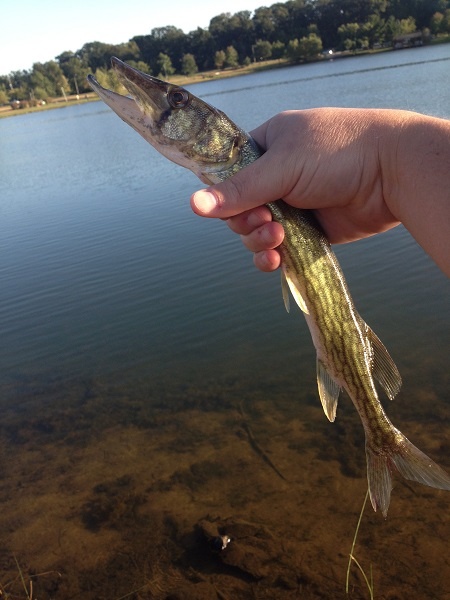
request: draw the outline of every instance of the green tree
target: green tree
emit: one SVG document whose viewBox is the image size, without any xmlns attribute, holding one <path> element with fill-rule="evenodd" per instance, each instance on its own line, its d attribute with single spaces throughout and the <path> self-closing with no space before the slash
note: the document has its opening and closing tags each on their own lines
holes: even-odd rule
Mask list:
<svg viewBox="0 0 450 600">
<path fill-rule="evenodd" d="M 341 39 L 341 45 L 347 50 L 356 50 L 358 36 L 360 35 L 360 27 L 358 23 L 354 22 L 355 23 L 347 23 L 342 25 L 338 27 L 338 32 Z"/>
<path fill-rule="evenodd" d="M 216 68 L 221 70 L 224 66 L 226 58 L 225 52 L 222 50 L 220 50 L 215 53 L 214 63 Z"/>
<path fill-rule="evenodd" d="M 307 30 L 308 34 L 313 33 L 320 37 L 319 29 L 318 28 L 317 24 L 313 23 L 309 25 L 308 24 Z"/>
<path fill-rule="evenodd" d="M 372 47 L 377 43 L 381 44 L 384 42 L 385 34 L 385 20 L 378 14 L 373 14 L 369 16 L 368 21 L 361 25 L 361 31 L 363 36 L 367 37 L 369 46 Z"/>
<path fill-rule="evenodd" d="M 8 91 L 9 97 L 11 99 L 25 100 L 25 99 L 29 98 L 29 94 L 31 89 L 31 84 L 30 80 L 31 76 L 31 72 L 23 70 L 21 71 L 14 71 L 9 74 L 5 79 L 5 86 Z"/>
<path fill-rule="evenodd" d="M 32 93 L 35 99 L 40 100 L 44 100 L 44 101 L 48 99 L 50 95 L 47 91 L 47 90 L 48 89 L 37 86 L 33 88 L 33 92 Z M 59 95 L 60 97 L 61 95 L 61 91 Z"/>
<path fill-rule="evenodd" d="M 252 52 L 252 45 L 255 41 L 254 31 L 254 27 L 250 11 L 241 11 L 233 15 L 229 13 L 223 13 L 210 20 L 209 31 L 214 39 L 218 50 L 232 46 L 236 51 L 239 56 L 251 56 Z"/>
<path fill-rule="evenodd" d="M 366 36 L 361 36 L 358 40 L 358 44 L 361 49 L 368 49 L 369 47 L 369 38 Z"/>
<path fill-rule="evenodd" d="M 414 17 L 410 16 L 405 19 L 401 19 L 399 24 L 400 30 L 399 34 L 405 34 L 414 33 L 416 30 L 416 23 Z"/>
<path fill-rule="evenodd" d="M 99 68 L 108 69 L 110 66 L 110 60 L 114 53 L 114 46 L 110 44 L 94 41 L 83 45 L 81 49 L 77 51 L 76 55 L 80 58 L 83 63 L 89 67 L 91 72 L 95 72 Z"/>
<path fill-rule="evenodd" d="M 167 54 L 163 53 L 159 53 L 157 61 L 157 64 L 160 71 L 160 75 L 162 75 L 166 80 L 170 75 L 174 74 L 175 70 L 172 64 L 171 58 Z"/>
<path fill-rule="evenodd" d="M 386 22 L 386 39 L 391 41 L 397 36 L 401 35 L 405 35 L 416 31 L 416 25 L 414 17 L 410 17 L 403 19 L 396 19 L 391 15 Z"/>
<path fill-rule="evenodd" d="M 95 72 L 95 77 L 102 87 L 114 90 L 118 92 L 124 93 L 125 89 L 120 82 L 117 76 L 115 71 L 111 69 L 98 68 Z"/>
<path fill-rule="evenodd" d="M 32 68 L 30 79 L 30 92 L 37 93 L 33 90 L 38 90 L 40 100 L 49 97 L 56 97 L 61 96 L 63 92 L 70 93 L 70 87 L 66 77 L 65 77 L 61 68 L 56 61 L 49 61 L 45 63 L 35 63 Z"/>
<path fill-rule="evenodd" d="M 435 12 L 430 21 L 430 31 L 435 35 L 439 35 L 437 34 L 442 33 L 444 17 L 443 13 L 439 12 Z"/>
<path fill-rule="evenodd" d="M 296 39 L 289 41 L 286 52 L 289 59 L 295 62 L 306 60 L 316 57 L 322 50 L 322 42 L 319 36 L 314 33 L 312 33 L 307 36 L 303 36 L 300 40 Z"/>
<path fill-rule="evenodd" d="M 110 70 L 110 57 L 114 55 L 144 70 L 168 76 L 174 72 L 183 70 L 184 56 L 192 54 L 199 69 L 234 67 L 246 61 L 247 57 L 268 58 L 270 42 L 271 57 L 276 59 L 284 56 L 288 42 L 291 60 L 304 60 L 312 43 L 308 34 L 316 34 L 327 48 L 339 47 L 353 49 L 392 40 L 396 36 L 429 27 L 434 34 L 450 32 L 450 0 L 288 0 L 257 8 L 254 13 L 244 10 L 234 14 L 222 13 L 212 18 L 208 29 L 199 28 L 188 34 L 173 26 L 154 28 L 149 35 L 136 36 L 130 41 L 115 45 L 96 41 L 87 43 L 75 52 L 62 52 L 56 59 L 73 92 L 88 90 L 85 83 L 87 71 L 94 72 L 98 69 Z M 11 97 L 29 99 L 33 93 L 48 94 L 52 87 L 66 85 L 64 81 L 58 83 L 54 73 L 35 69 L 11 74 L 12 89 L 0 81 L 0 87 Z M 225 51 L 224 59 L 220 51 L 233 47 L 233 53 Z M 144 69 L 142 61 L 149 66 Z"/>
<path fill-rule="evenodd" d="M 198 68 L 196 63 L 195 58 L 191 53 L 185 53 L 182 58 L 182 66 L 181 71 L 184 75 L 189 76 L 193 75 L 198 72 Z"/>
<path fill-rule="evenodd" d="M 441 32 L 444 33 L 450 33 L 450 8 L 445 10 L 444 15 L 443 21 L 441 27 Z"/>
<path fill-rule="evenodd" d="M 64 75 L 69 83 L 72 93 L 76 93 L 89 91 L 90 87 L 87 83 L 87 75 L 89 74 L 90 70 L 89 66 L 80 58 L 71 52 L 65 52 L 56 57 Z"/>
<path fill-rule="evenodd" d="M 255 34 L 259 39 L 270 40 L 275 32 L 275 25 L 273 16 L 272 11 L 272 7 L 261 7 L 254 10 L 253 21 L 254 26 Z"/>
<path fill-rule="evenodd" d="M 272 54 L 272 46 L 270 42 L 266 40 L 259 39 L 253 46 L 253 55 L 255 60 L 258 61 L 262 60 L 266 60 L 270 58 Z"/>
<path fill-rule="evenodd" d="M 272 43 L 272 58 L 275 59 L 279 59 L 283 58 L 286 52 L 286 48 L 284 43 L 280 41 L 276 41 Z"/>
<path fill-rule="evenodd" d="M 275 31 L 278 36 L 278 32 L 284 32 L 284 36 L 288 35 L 291 18 L 287 3 L 285 4 L 281 3 L 277 3 L 271 7 L 272 9 L 272 16 L 274 24 Z M 279 38 L 282 39 L 282 37 Z"/>
<path fill-rule="evenodd" d="M 225 61 L 224 66 L 230 68 L 236 68 L 239 64 L 239 58 L 237 50 L 232 46 L 228 46 L 225 51 Z"/>
<path fill-rule="evenodd" d="M 310 33 L 309 35 L 301 38 L 299 42 L 298 49 L 300 54 L 303 59 L 308 60 L 317 57 L 323 49 L 322 41 L 320 37 L 315 33 Z"/>
<path fill-rule="evenodd" d="M 292 61 L 296 61 L 300 60 L 299 49 L 298 51 L 299 43 L 299 42 L 297 38 L 294 39 L 289 41 L 286 50 L 287 57 Z"/>
<path fill-rule="evenodd" d="M 115 56 L 128 63 L 131 60 L 138 61 L 140 58 L 140 51 L 136 41 L 132 40 L 127 42 L 113 46 L 113 51 Z"/>
<path fill-rule="evenodd" d="M 186 46 L 187 51 L 194 55 L 200 70 L 210 69 L 214 67 L 214 58 L 217 47 L 211 33 L 207 30 L 199 27 L 188 35 Z"/>
<path fill-rule="evenodd" d="M 172 26 L 153 28 L 152 33 L 152 46 L 149 58 L 142 54 L 141 58 L 150 65 L 154 73 L 160 66 L 159 57 L 160 53 L 170 56 L 170 68 L 175 69 L 170 73 L 168 68 L 166 73 L 172 74 L 177 70 L 181 69 L 182 56 L 186 53 L 186 46 L 188 39 L 185 33 L 179 28 Z M 156 61 L 153 58 L 158 57 Z"/>
<path fill-rule="evenodd" d="M 151 69 L 148 64 L 143 61 L 138 61 L 130 60 L 126 63 L 144 73 L 149 74 L 151 74 Z"/>
</svg>

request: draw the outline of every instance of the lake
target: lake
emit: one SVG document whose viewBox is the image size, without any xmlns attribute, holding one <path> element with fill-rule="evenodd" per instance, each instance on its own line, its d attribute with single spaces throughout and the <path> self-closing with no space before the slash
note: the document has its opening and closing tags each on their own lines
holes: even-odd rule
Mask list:
<svg viewBox="0 0 450 600">
<path fill-rule="evenodd" d="M 366 489 L 364 438 L 358 416 L 346 396 L 341 399 L 334 425 L 324 417 L 316 391 L 315 354 L 303 317 L 297 310 L 285 313 L 278 274 L 257 273 L 238 239 L 223 224 L 197 218 L 189 209 L 189 195 L 201 185 L 192 174 L 164 159 L 101 102 L 0 119 L 0 332 L 1 446 L 0 592 L 25 598 L 20 573 L 39 599 L 158 598 L 221 599 L 368 598 L 367 586 L 356 565 L 352 565 L 349 596 L 344 592 L 348 558 Z M 359 312 L 387 346 L 403 377 L 403 388 L 393 403 L 381 399 L 394 424 L 443 467 L 450 470 L 449 281 L 401 226 L 374 238 L 335 248 Z M 197 84 L 191 90 L 228 114 L 238 124 L 249 130 L 281 110 L 319 106 L 395 107 L 450 118 L 450 44 L 291 67 Z M 367 574 L 372 569 L 376 598 L 449 598 L 450 562 L 448 555 L 450 494 L 399 480 L 394 488 L 387 520 L 367 506 L 353 553 Z M 230 536 L 230 545 L 222 552 L 213 545 L 215 536 Z"/>
</svg>

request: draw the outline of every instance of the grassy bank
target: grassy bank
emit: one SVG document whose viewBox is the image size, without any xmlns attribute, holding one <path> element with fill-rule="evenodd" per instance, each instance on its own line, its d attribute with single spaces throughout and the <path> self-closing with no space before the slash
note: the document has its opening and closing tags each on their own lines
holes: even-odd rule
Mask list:
<svg viewBox="0 0 450 600">
<path fill-rule="evenodd" d="M 67 96 L 67 101 L 63 98 L 57 98 L 47 101 L 46 104 L 34 107 L 28 107 L 17 109 L 13 109 L 9 106 L 0 107 L 0 119 L 6 117 L 16 116 L 34 112 L 40 112 L 52 109 L 64 107 L 98 100 L 98 96 L 93 92 L 80 95 L 78 100 L 76 96 Z"/>
</svg>

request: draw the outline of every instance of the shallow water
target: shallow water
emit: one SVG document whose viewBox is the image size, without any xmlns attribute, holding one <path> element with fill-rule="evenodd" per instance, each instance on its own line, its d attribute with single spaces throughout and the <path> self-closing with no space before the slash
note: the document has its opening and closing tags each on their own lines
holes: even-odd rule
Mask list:
<svg viewBox="0 0 450 600">
<path fill-rule="evenodd" d="M 23 597 L 15 556 L 26 579 L 39 572 L 33 583 L 36 597 L 43 598 L 223 598 L 344 598 L 348 555 L 366 487 L 363 430 L 348 399 L 341 399 L 336 424 L 327 423 L 317 398 L 314 353 L 304 321 L 297 311 L 287 316 L 282 305 L 278 276 L 258 274 L 238 242 L 222 224 L 202 221 L 190 213 L 188 196 L 199 185 L 193 176 L 162 158 L 100 103 L 0 120 L 0 297 L 2 422 L 0 586 Z M 449 470 L 449 282 L 401 227 L 384 235 L 336 249 L 359 310 L 390 350 L 404 378 L 403 390 L 393 403 L 384 402 L 391 418 L 411 440 Z M 249 129 L 281 109 L 325 105 L 402 107 L 450 118 L 450 45 L 296 67 L 195 85 L 192 90 L 226 112 L 242 126 Z M 354 554 L 368 572 L 372 564 L 376 598 L 450 598 L 450 570 L 447 549 L 450 494 L 398 481 L 386 522 L 367 507 Z M 212 531 L 228 533 L 233 539 L 225 552 L 212 552 L 206 540 Z M 351 598 L 369 597 L 355 566 L 351 573 Z"/>
</svg>

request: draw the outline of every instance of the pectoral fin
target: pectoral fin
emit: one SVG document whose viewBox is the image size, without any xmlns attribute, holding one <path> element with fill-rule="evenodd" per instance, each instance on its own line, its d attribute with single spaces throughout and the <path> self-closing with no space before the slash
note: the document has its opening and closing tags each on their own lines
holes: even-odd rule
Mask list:
<svg viewBox="0 0 450 600">
<path fill-rule="evenodd" d="M 334 422 L 336 415 L 338 399 L 341 388 L 339 384 L 333 379 L 322 362 L 317 357 L 317 380 L 320 399 L 325 413 L 330 422 Z"/>
<path fill-rule="evenodd" d="M 285 269 L 281 269 L 281 281 L 282 295 L 285 307 L 287 312 L 289 313 L 290 311 L 290 307 L 289 288 L 284 270 Z"/>
<path fill-rule="evenodd" d="M 285 267 L 282 270 L 282 291 L 284 303 L 287 311 L 289 312 L 290 307 L 288 289 L 289 289 L 293 296 L 296 302 L 299 307 L 304 313 L 309 314 L 309 312 L 305 301 L 301 294 L 299 289 L 294 280 L 290 277 L 288 272 Z"/>
</svg>

